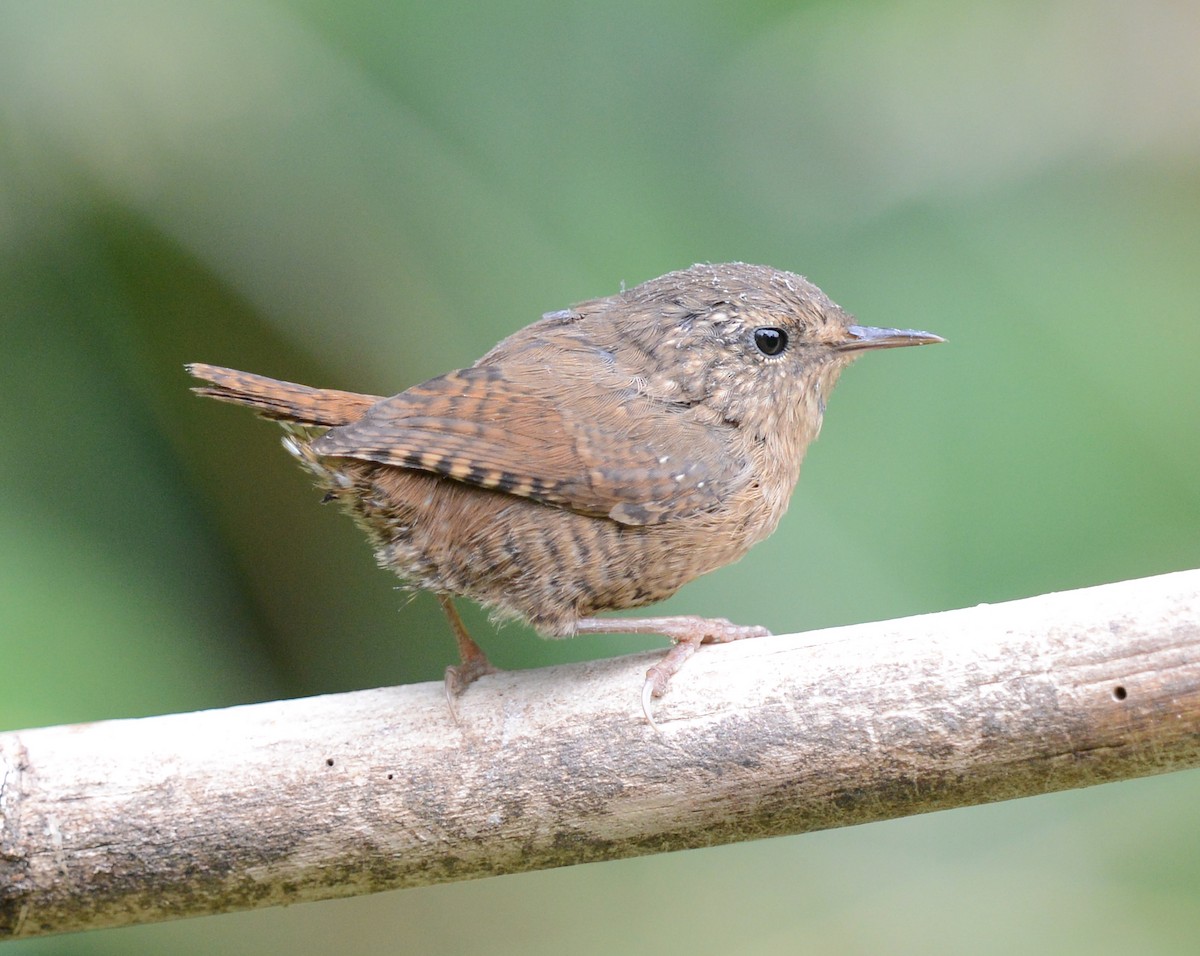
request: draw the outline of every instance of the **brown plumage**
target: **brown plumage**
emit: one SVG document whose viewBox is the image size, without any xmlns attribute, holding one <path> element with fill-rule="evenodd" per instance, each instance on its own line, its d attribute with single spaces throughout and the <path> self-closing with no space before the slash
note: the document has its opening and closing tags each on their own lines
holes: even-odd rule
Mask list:
<svg viewBox="0 0 1200 956">
<path fill-rule="evenodd" d="M 677 646 L 647 673 L 644 699 L 664 693 L 671 675 L 701 643 L 765 634 L 764 629 L 693 617 L 599 619 L 595 613 L 661 601 L 693 578 L 736 560 L 774 530 L 787 506 L 807 446 L 818 434 L 827 397 L 842 369 L 864 350 L 942 341 L 926 332 L 862 327 L 801 276 L 765 267 L 737 263 L 691 267 L 545 317 L 502 341 L 470 368 L 449 372 L 388 398 L 302 386 L 210 365 L 188 365 L 191 374 L 212 384 L 196 392 L 250 407 L 288 429 L 285 445 L 371 536 L 379 562 L 415 586 L 437 592 L 458 638 L 464 666 L 448 673 L 457 690 L 490 668 L 461 626 L 448 596 L 469 596 L 502 617 L 521 617 L 546 637 L 609 631 L 666 634 Z"/>
</svg>

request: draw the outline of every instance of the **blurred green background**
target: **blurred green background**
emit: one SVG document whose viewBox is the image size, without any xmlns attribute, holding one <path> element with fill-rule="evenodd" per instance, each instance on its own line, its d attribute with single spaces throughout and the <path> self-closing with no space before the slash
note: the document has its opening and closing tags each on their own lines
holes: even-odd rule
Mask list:
<svg viewBox="0 0 1200 956">
<path fill-rule="evenodd" d="M 749 260 L 805 273 L 866 324 L 930 328 L 951 340 L 939 349 L 868 356 L 844 376 L 783 528 L 742 562 L 686 589 L 662 609 L 728 616 L 784 632 L 991 602 L 1200 565 L 1200 5 L 1164 2 L 647 3 L 152 2 L 4 2 L 0 23 L 0 728 L 85 721 L 437 678 L 454 651 L 433 599 L 399 594 L 349 520 L 327 508 L 278 445 L 278 430 L 239 410 L 193 399 L 181 364 L 199 359 L 311 383 L 387 394 L 473 359 L 537 315 L 698 261 Z M 341 901 L 13 944 L 12 954 L 488 952 L 493 953 L 1194 953 L 1200 922 L 1200 774 L 1182 774 L 809 836 Z M 516 626 L 495 634 L 473 608 L 466 618 L 499 666 L 526 667 L 656 646 L 630 637 L 545 643 Z"/>
</svg>

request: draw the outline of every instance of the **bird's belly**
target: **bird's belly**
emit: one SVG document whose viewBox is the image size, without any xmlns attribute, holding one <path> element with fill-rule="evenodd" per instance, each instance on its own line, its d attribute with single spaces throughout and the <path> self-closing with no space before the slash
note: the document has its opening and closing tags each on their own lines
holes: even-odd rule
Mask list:
<svg viewBox="0 0 1200 956">
<path fill-rule="evenodd" d="M 667 598 L 689 580 L 740 558 L 752 545 L 770 533 L 778 519 L 776 509 L 743 494 L 714 511 L 653 525 L 630 526 L 420 472 L 341 459 L 337 464 L 350 486 L 332 490 L 374 541 L 378 561 L 418 588 L 467 596 L 504 617 L 522 617 L 545 635 L 567 635 L 577 619 L 603 611 L 648 605 Z"/>
</svg>

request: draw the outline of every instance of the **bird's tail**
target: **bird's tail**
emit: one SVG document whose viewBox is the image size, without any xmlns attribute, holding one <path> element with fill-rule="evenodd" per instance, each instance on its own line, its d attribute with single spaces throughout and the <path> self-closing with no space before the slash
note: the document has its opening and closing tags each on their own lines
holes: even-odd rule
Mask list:
<svg viewBox="0 0 1200 956">
<path fill-rule="evenodd" d="M 184 366 L 191 375 L 210 384 L 192 389 L 197 394 L 250 407 L 263 417 L 279 421 L 309 426 L 333 427 L 357 422 L 372 405 L 380 401 L 381 397 L 330 389 L 320 389 L 282 381 L 251 373 L 200 363 L 193 363 Z"/>
</svg>

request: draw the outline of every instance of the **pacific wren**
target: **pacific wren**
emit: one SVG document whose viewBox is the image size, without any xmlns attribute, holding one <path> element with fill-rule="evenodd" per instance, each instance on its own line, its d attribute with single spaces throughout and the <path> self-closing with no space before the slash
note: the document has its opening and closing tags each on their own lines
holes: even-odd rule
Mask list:
<svg viewBox="0 0 1200 956">
<path fill-rule="evenodd" d="M 201 395 L 245 405 L 285 426 L 285 446 L 371 537 L 378 561 L 411 585 L 437 594 L 458 642 L 463 666 L 447 670 L 447 688 L 457 691 L 492 669 L 461 623 L 450 596 L 466 596 L 491 609 L 495 618 L 520 618 L 548 637 L 617 632 L 665 634 L 676 646 L 647 671 L 642 704 L 665 693 L 671 677 L 700 644 L 766 635 L 766 629 L 699 617 L 597 618 L 596 612 L 652 605 L 700 575 L 735 561 L 775 529 L 789 502 L 806 448 L 819 432 L 827 399 L 841 371 L 863 351 L 944 341 L 930 332 L 861 326 L 805 278 L 770 267 L 732 263 L 694 266 L 544 317 L 505 339 L 469 368 L 452 371 L 388 398 L 309 387 L 201 363 L 186 366 L 192 375 L 212 384 L 195 389 Z"/>
</svg>

